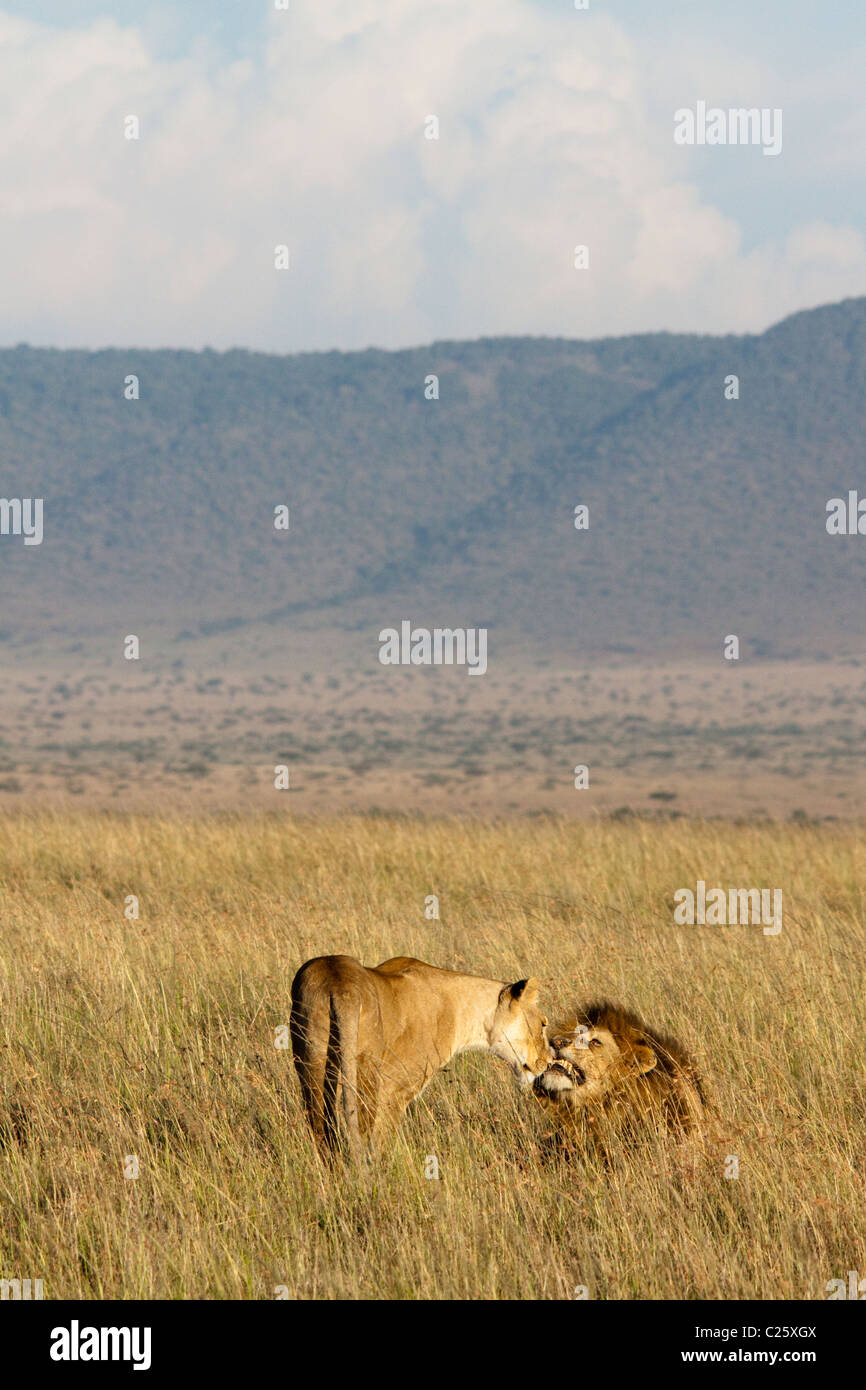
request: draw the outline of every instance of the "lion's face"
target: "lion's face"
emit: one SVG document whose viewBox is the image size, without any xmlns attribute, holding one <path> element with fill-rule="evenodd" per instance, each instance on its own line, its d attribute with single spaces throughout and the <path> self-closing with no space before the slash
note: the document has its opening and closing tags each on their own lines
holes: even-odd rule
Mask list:
<svg viewBox="0 0 866 1390">
<path fill-rule="evenodd" d="M 544 1072 L 554 1057 L 546 1036 L 547 1017 L 540 1011 L 537 1003 L 538 985 L 535 979 L 518 982 L 502 990 L 494 1016 L 490 1039 L 490 1045 L 493 1051 L 509 1063 L 523 1086 L 528 1086 Z"/>
<path fill-rule="evenodd" d="M 655 1052 L 648 1045 L 615 1035 L 607 1029 L 580 1025 L 566 1033 L 560 1030 L 551 1041 L 555 1058 L 535 1083 L 536 1092 L 578 1107 L 595 1101 L 655 1067 L 657 1060 Z"/>
</svg>

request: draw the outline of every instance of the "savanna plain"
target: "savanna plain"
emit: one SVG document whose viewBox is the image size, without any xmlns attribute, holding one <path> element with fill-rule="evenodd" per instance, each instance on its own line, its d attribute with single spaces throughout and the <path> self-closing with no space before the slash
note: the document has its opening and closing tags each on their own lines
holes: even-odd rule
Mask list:
<svg viewBox="0 0 866 1390">
<path fill-rule="evenodd" d="M 829 1280 L 866 1268 L 863 1045 L 865 842 L 856 823 L 743 822 L 631 816 L 577 821 L 551 815 L 504 821 L 367 815 L 309 818 L 252 813 L 198 816 L 21 810 L 0 820 L 0 1278 L 43 1279 L 45 1298 L 326 1299 L 571 1299 L 580 1285 L 596 1299 L 822 1299 Z M 324 1168 L 313 1149 L 285 1036 L 291 979 L 304 959 L 345 951 L 371 965 L 398 954 L 508 981 L 536 974 L 548 1015 L 600 996 L 628 1005 L 692 1050 L 714 1107 L 707 1151 L 690 1164 L 660 1140 L 604 1158 L 546 1146 L 552 1119 L 493 1057 L 472 1053 L 455 1058 L 413 1105 L 392 1147 L 366 1172 Z M 783 889 L 783 928 L 775 937 L 754 926 L 675 926 L 672 894 L 701 880 L 712 886 Z"/>
</svg>

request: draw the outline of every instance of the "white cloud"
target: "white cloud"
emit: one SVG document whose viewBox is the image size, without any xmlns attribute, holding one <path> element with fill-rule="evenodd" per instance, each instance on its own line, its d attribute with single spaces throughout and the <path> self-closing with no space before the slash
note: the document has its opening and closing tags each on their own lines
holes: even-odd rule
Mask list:
<svg viewBox="0 0 866 1390">
<path fill-rule="evenodd" d="M 139 33 L 107 20 L 68 33 L 0 15 L 0 179 L 5 289 L 0 338 L 58 344 L 243 345 L 279 350 L 411 343 L 503 332 L 584 336 L 664 327 L 716 331 L 761 327 L 797 307 L 866 290 L 866 251 L 857 230 L 814 221 L 743 252 L 738 221 L 699 192 L 689 157 L 659 125 L 659 92 L 651 89 L 644 55 L 611 18 L 569 10 L 541 11 L 520 0 L 442 0 L 430 8 L 412 0 L 317 0 L 317 5 L 272 15 L 262 62 L 220 62 L 203 46 L 182 61 L 156 60 Z M 664 62 L 672 109 L 690 97 L 697 67 L 694 53 L 685 56 L 681 83 L 674 82 L 675 56 Z M 733 156 L 753 163 L 742 184 L 771 175 L 758 150 L 743 149 Z M 273 270 L 273 247 L 282 241 L 292 248 L 292 270 Z M 581 241 L 590 245 L 591 269 L 575 272 L 572 248 Z M 442 124 L 438 143 L 423 139 L 423 121 L 434 112 Z M 140 117 L 141 141 L 123 140 L 123 118 Z M 715 57 L 712 95 L 725 85 L 724 62 Z"/>
</svg>

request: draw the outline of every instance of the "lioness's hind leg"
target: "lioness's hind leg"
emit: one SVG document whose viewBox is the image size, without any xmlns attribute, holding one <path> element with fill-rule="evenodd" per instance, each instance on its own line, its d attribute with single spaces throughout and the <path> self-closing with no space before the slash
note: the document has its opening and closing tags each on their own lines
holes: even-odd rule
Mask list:
<svg viewBox="0 0 866 1390">
<path fill-rule="evenodd" d="M 413 1093 L 391 1083 L 390 1086 L 385 1078 L 380 1078 L 376 1107 L 370 1131 L 370 1147 L 373 1152 L 377 1151 L 399 1126 L 413 1097 Z"/>
<path fill-rule="evenodd" d="M 329 1036 L 328 1027 L 312 1019 L 306 1009 L 296 1005 L 292 1010 L 290 1028 L 295 1066 L 299 1079 L 306 1114 L 319 1150 L 326 1155 L 334 1145 L 335 1102 L 328 1092 L 328 1066 Z"/>
</svg>

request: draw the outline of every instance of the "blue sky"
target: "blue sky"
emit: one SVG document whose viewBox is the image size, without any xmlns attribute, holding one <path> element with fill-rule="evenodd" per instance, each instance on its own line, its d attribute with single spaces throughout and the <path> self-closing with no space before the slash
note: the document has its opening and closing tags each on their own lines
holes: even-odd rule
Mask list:
<svg viewBox="0 0 866 1390">
<path fill-rule="evenodd" d="M 279 351 L 409 345 L 437 338 L 519 333 L 583 336 L 650 330 L 755 331 L 800 307 L 866 292 L 866 107 L 862 96 L 866 26 L 861 4 L 846 0 L 822 6 L 801 0 L 591 0 L 588 13 L 575 13 L 572 0 L 290 0 L 289 13 L 275 13 L 272 0 L 110 0 L 7 0 L 0 10 L 0 178 L 4 259 L 11 290 L 0 313 L 0 340 L 73 345 L 245 346 Z M 701 100 L 720 106 L 781 108 L 783 153 L 770 159 L 757 148 L 674 146 L 673 111 Z M 139 141 L 124 141 L 121 121 L 131 112 L 142 120 Z M 439 141 L 424 140 L 423 118 L 434 111 L 441 121 Z M 273 247 L 290 245 L 291 270 L 273 270 Z M 574 270 L 573 248 L 589 245 L 589 270 Z"/>
</svg>

